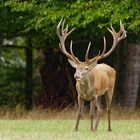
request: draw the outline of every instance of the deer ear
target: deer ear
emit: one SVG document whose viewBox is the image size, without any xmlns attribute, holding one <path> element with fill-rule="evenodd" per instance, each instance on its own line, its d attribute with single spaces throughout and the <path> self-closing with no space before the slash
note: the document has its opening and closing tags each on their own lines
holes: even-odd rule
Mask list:
<svg viewBox="0 0 140 140">
<path fill-rule="evenodd" d="M 77 66 L 77 64 L 73 61 L 70 59 L 68 59 L 68 60 L 72 67 L 76 68 Z"/>
</svg>

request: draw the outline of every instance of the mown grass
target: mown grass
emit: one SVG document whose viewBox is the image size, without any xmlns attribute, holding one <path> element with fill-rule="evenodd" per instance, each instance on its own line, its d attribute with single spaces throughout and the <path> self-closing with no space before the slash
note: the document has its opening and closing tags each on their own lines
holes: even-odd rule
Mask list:
<svg viewBox="0 0 140 140">
<path fill-rule="evenodd" d="M 89 121 L 87 120 L 82 120 L 80 126 L 80 128 L 78 132 L 74 132 L 73 129 L 74 125 L 74 121 L 72 120 L 0 120 L 0 140 L 94 140 L 140 140 L 140 121 L 138 120 L 113 120 L 112 122 L 113 132 L 108 132 L 107 129 L 107 124 L 105 120 L 102 120 L 99 127 L 98 131 L 94 133 L 89 130 Z"/>
<path fill-rule="evenodd" d="M 24 110 L 18 109 L 20 110 L 10 110 L 6 108 L 2 108 L 1 110 L 0 108 L 0 140 L 140 140 L 140 111 L 130 112 L 126 110 L 120 109 L 113 109 L 112 114 L 112 127 L 113 131 L 108 133 L 107 128 L 107 120 L 106 111 L 104 114 L 99 125 L 98 131 L 94 133 L 89 130 L 90 123 L 88 111 L 85 111 L 83 118 L 80 123 L 79 131 L 78 132 L 74 132 L 75 120 L 75 115 L 76 111 L 77 110 L 68 108 L 63 110 L 64 111 L 53 110 L 49 110 L 35 109 L 31 112 L 27 112 Z"/>
</svg>

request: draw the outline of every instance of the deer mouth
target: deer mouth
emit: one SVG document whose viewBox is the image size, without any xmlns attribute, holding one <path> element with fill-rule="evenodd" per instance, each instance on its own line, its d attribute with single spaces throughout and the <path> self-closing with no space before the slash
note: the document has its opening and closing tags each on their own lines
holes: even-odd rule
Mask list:
<svg viewBox="0 0 140 140">
<path fill-rule="evenodd" d="M 82 79 L 78 76 L 73 77 L 78 81 Z"/>
</svg>

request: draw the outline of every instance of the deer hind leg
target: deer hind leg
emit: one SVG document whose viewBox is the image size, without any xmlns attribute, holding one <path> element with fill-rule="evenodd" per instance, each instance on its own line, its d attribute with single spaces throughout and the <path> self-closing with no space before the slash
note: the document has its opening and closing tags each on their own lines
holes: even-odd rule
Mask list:
<svg viewBox="0 0 140 140">
<path fill-rule="evenodd" d="M 107 107 L 108 121 L 108 131 L 112 131 L 111 126 L 111 116 L 110 118 L 111 110 L 111 102 L 108 96 L 108 94 L 105 95 L 105 96 Z"/>
<path fill-rule="evenodd" d="M 99 96 L 96 100 L 95 98 L 97 110 L 97 117 L 94 129 L 93 131 L 95 132 L 97 130 L 100 119 L 100 118 L 103 113 L 103 109 L 101 104 L 101 100 Z"/>
<path fill-rule="evenodd" d="M 93 131 L 93 119 L 95 111 L 95 99 L 94 99 L 90 101 L 90 115 L 91 123 L 90 130 Z"/>
<path fill-rule="evenodd" d="M 78 97 L 78 105 L 77 118 L 75 129 L 76 132 L 78 129 L 79 124 L 81 116 L 82 116 L 83 112 L 84 104 L 84 100 L 82 98 Z"/>
<path fill-rule="evenodd" d="M 112 83 L 109 89 L 106 93 L 105 96 L 107 107 L 108 121 L 108 131 L 112 131 L 111 126 L 111 104 L 114 91 L 115 79 L 113 83 L 113 80 Z"/>
</svg>

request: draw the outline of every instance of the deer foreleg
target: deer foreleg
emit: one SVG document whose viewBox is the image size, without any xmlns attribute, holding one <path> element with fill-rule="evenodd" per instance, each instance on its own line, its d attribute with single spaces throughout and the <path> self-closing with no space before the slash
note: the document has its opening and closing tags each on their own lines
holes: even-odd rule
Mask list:
<svg viewBox="0 0 140 140">
<path fill-rule="evenodd" d="M 96 131 L 97 130 L 100 119 L 100 118 L 103 113 L 103 109 L 101 103 L 100 98 L 99 96 L 96 100 L 95 98 L 97 110 L 97 117 L 94 129 L 93 131 Z"/>
<path fill-rule="evenodd" d="M 76 132 L 78 129 L 79 124 L 81 116 L 82 116 L 83 112 L 84 104 L 84 100 L 82 98 L 78 97 L 78 105 L 77 118 L 75 129 Z"/>
<path fill-rule="evenodd" d="M 91 123 L 90 130 L 93 131 L 93 119 L 95 111 L 95 99 L 94 99 L 90 101 L 90 115 Z"/>
</svg>

